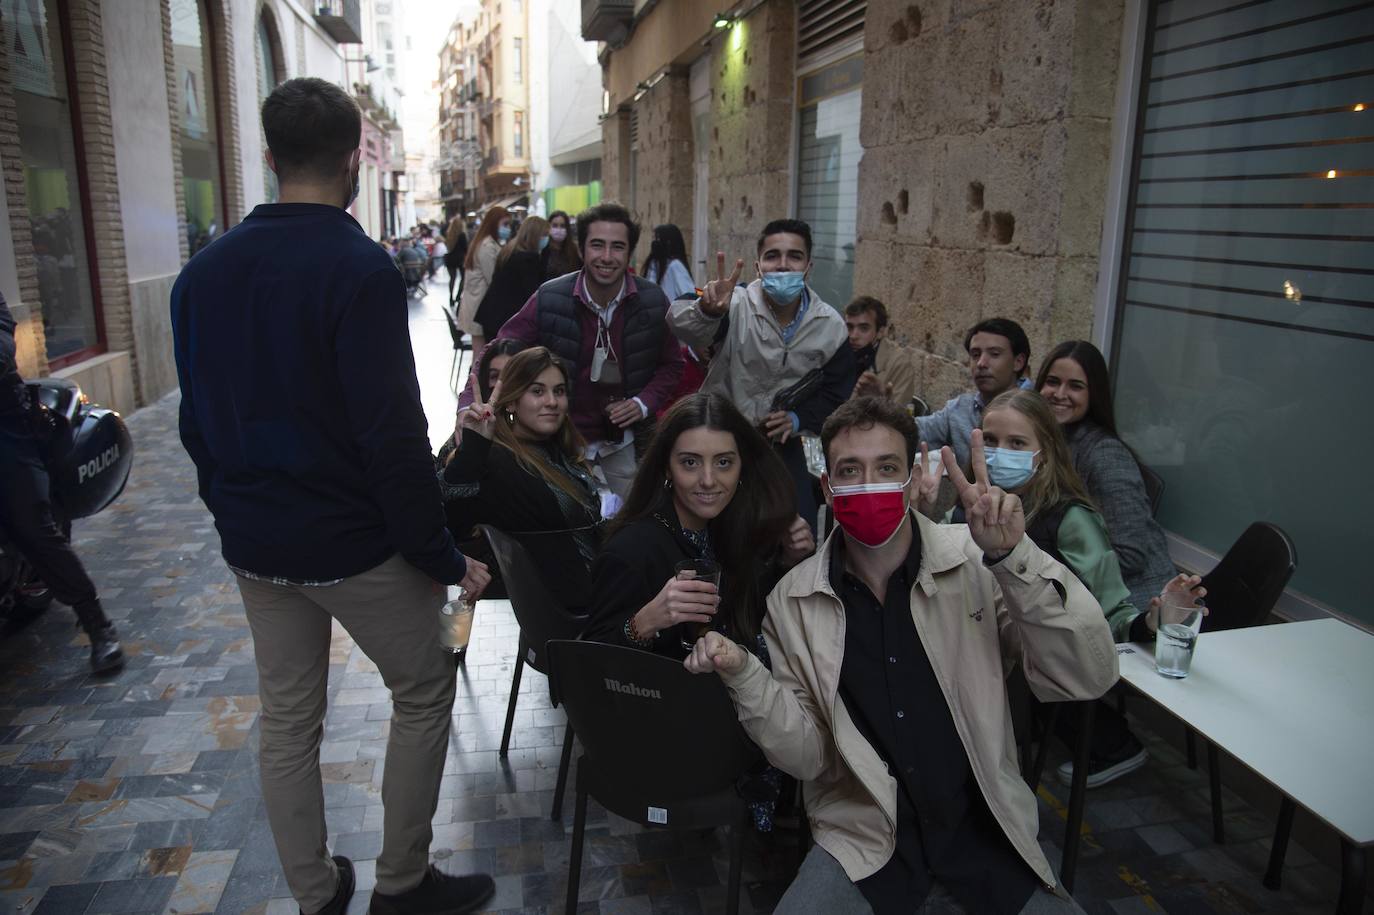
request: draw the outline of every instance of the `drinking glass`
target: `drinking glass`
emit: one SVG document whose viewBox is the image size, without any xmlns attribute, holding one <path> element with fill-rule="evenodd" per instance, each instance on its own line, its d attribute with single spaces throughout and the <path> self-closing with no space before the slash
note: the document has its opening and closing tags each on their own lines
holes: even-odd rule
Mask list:
<svg viewBox="0 0 1374 915">
<path fill-rule="evenodd" d="M 468 598 L 466 591 L 460 589 L 457 597 L 444 603 L 440 609 L 439 624 L 439 644 L 444 650 L 456 655 L 463 653 L 467 648 L 470 638 L 475 609 L 474 602 Z"/>
<path fill-rule="evenodd" d="M 1159 611 L 1159 626 L 1156 639 L 1155 654 L 1157 672 L 1163 676 L 1180 680 L 1188 676 L 1203 618 L 1203 609 L 1194 598 L 1186 596 L 1169 596 L 1162 601 Z"/>
<path fill-rule="evenodd" d="M 691 559 L 678 562 L 675 566 L 676 578 L 680 580 L 691 579 L 707 581 L 714 585 L 718 594 L 721 580 L 721 567 L 716 561 L 707 559 Z M 696 641 L 713 629 L 713 623 L 693 623 L 685 625 L 682 631 L 690 635 L 690 639 L 685 636 L 681 638 L 681 644 L 689 653 L 694 647 Z"/>
</svg>

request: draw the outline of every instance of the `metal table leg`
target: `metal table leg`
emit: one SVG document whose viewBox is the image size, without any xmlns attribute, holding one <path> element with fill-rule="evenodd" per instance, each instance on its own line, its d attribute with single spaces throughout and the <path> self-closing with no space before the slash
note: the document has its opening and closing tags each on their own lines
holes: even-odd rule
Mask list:
<svg viewBox="0 0 1374 915">
<path fill-rule="evenodd" d="M 1339 898 L 1336 911 L 1338 915 L 1360 915 L 1363 907 L 1366 885 L 1366 850 L 1342 838 L 1342 877 Z"/>
<path fill-rule="evenodd" d="M 1295 803 L 1285 796 L 1282 800 L 1272 844 L 1269 862 L 1263 881 L 1264 886 L 1275 891 L 1281 889 L 1282 872 L 1295 811 Z"/>
<path fill-rule="evenodd" d="M 1061 880 L 1066 890 L 1072 893 L 1081 836 L 1081 828 L 1086 795 L 1091 742 L 1096 702 L 1091 700 L 1077 703 L 1080 707 L 1081 722 L 1074 753 L 1073 776 L 1067 815 L 1063 856 L 1061 864 Z"/>
</svg>

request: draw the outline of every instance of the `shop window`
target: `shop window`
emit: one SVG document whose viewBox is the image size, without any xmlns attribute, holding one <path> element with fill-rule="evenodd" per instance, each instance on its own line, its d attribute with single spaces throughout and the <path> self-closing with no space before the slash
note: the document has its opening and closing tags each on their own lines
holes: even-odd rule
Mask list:
<svg viewBox="0 0 1374 915">
<path fill-rule="evenodd" d="M 215 92 L 215 72 L 208 15 L 203 0 L 171 0 L 172 40 L 181 131 L 180 141 L 189 253 L 193 255 L 225 230 L 225 208 Z"/>
<path fill-rule="evenodd" d="M 5 3 L 1 19 L 9 60 L 9 78 L 16 109 L 25 194 L 31 222 L 38 291 L 50 367 L 58 368 L 103 350 L 104 335 L 94 277 L 95 264 L 91 253 L 89 193 L 86 183 L 77 99 L 70 96 L 70 29 L 57 0 L 26 3 Z"/>
<path fill-rule="evenodd" d="M 1171 532 L 1220 555 L 1252 521 L 1273 521 L 1295 538 L 1301 559 L 1291 586 L 1322 603 L 1374 624 L 1362 568 L 1367 498 L 1341 499 L 1325 481 L 1363 481 L 1371 444 L 1368 393 L 1374 386 L 1374 236 L 1369 214 L 1374 204 L 1374 76 L 1369 64 L 1374 22 L 1367 7 L 1322 0 L 1274 0 L 1265 4 L 1157 3 L 1150 10 L 1113 347 L 1116 413 L 1122 436 L 1167 483 L 1158 517 Z M 1319 475 L 1293 474 L 1296 467 L 1320 467 Z"/>
<path fill-rule="evenodd" d="M 813 265 L 809 283 L 825 301 L 841 309 L 852 295 L 857 224 L 858 166 L 862 151 L 858 136 L 861 112 L 862 55 L 855 55 L 800 77 L 797 216 L 810 225 L 813 238 Z"/>
</svg>

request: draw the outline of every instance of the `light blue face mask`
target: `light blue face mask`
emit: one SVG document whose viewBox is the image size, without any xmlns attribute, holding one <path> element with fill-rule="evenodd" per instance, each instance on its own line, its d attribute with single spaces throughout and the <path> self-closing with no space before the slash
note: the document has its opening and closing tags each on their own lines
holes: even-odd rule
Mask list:
<svg viewBox="0 0 1374 915">
<path fill-rule="evenodd" d="M 801 295 L 805 286 L 805 273 L 796 271 L 782 271 L 762 274 L 762 285 L 764 291 L 772 301 L 780 305 L 789 305 L 797 300 Z"/>
<path fill-rule="evenodd" d="M 503 242 L 507 241 L 511 236 L 511 229 L 509 225 L 499 225 L 497 232 L 498 238 Z"/>
<path fill-rule="evenodd" d="M 989 480 L 991 484 L 1005 490 L 1014 490 L 1025 484 L 1035 472 L 1034 458 L 1039 452 L 1030 452 L 991 447 L 984 450 Z"/>
<path fill-rule="evenodd" d="M 549 236 L 545 235 L 540 239 L 539 248 L 541 252 L 545 250 L 549 243 Z"/>
</svg>

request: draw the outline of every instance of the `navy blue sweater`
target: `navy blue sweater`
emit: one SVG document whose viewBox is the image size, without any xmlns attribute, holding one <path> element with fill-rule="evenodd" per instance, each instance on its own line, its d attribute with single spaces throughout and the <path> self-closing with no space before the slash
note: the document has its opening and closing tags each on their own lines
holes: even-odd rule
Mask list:
<svg viewBox="0 0 1374 915">
<path fill-rule="evenodd" d="M 301 581 L 333 580 L 364 572 L 397 553 L 440 583 L 458 583 L 466 565 L 446 527 L 421 404 L 408 327 L 408 309 L 403 280 L 386 252 L 343 210 L 322 204 L 259 205 L 243 222 L 196 255 L 181 272 L 171 294 L 171 315 L 181 393 L 181 439 L 197 467 L 200 495 L 213 514 L 229 565 L 259 575 Z"/>
</svg>

